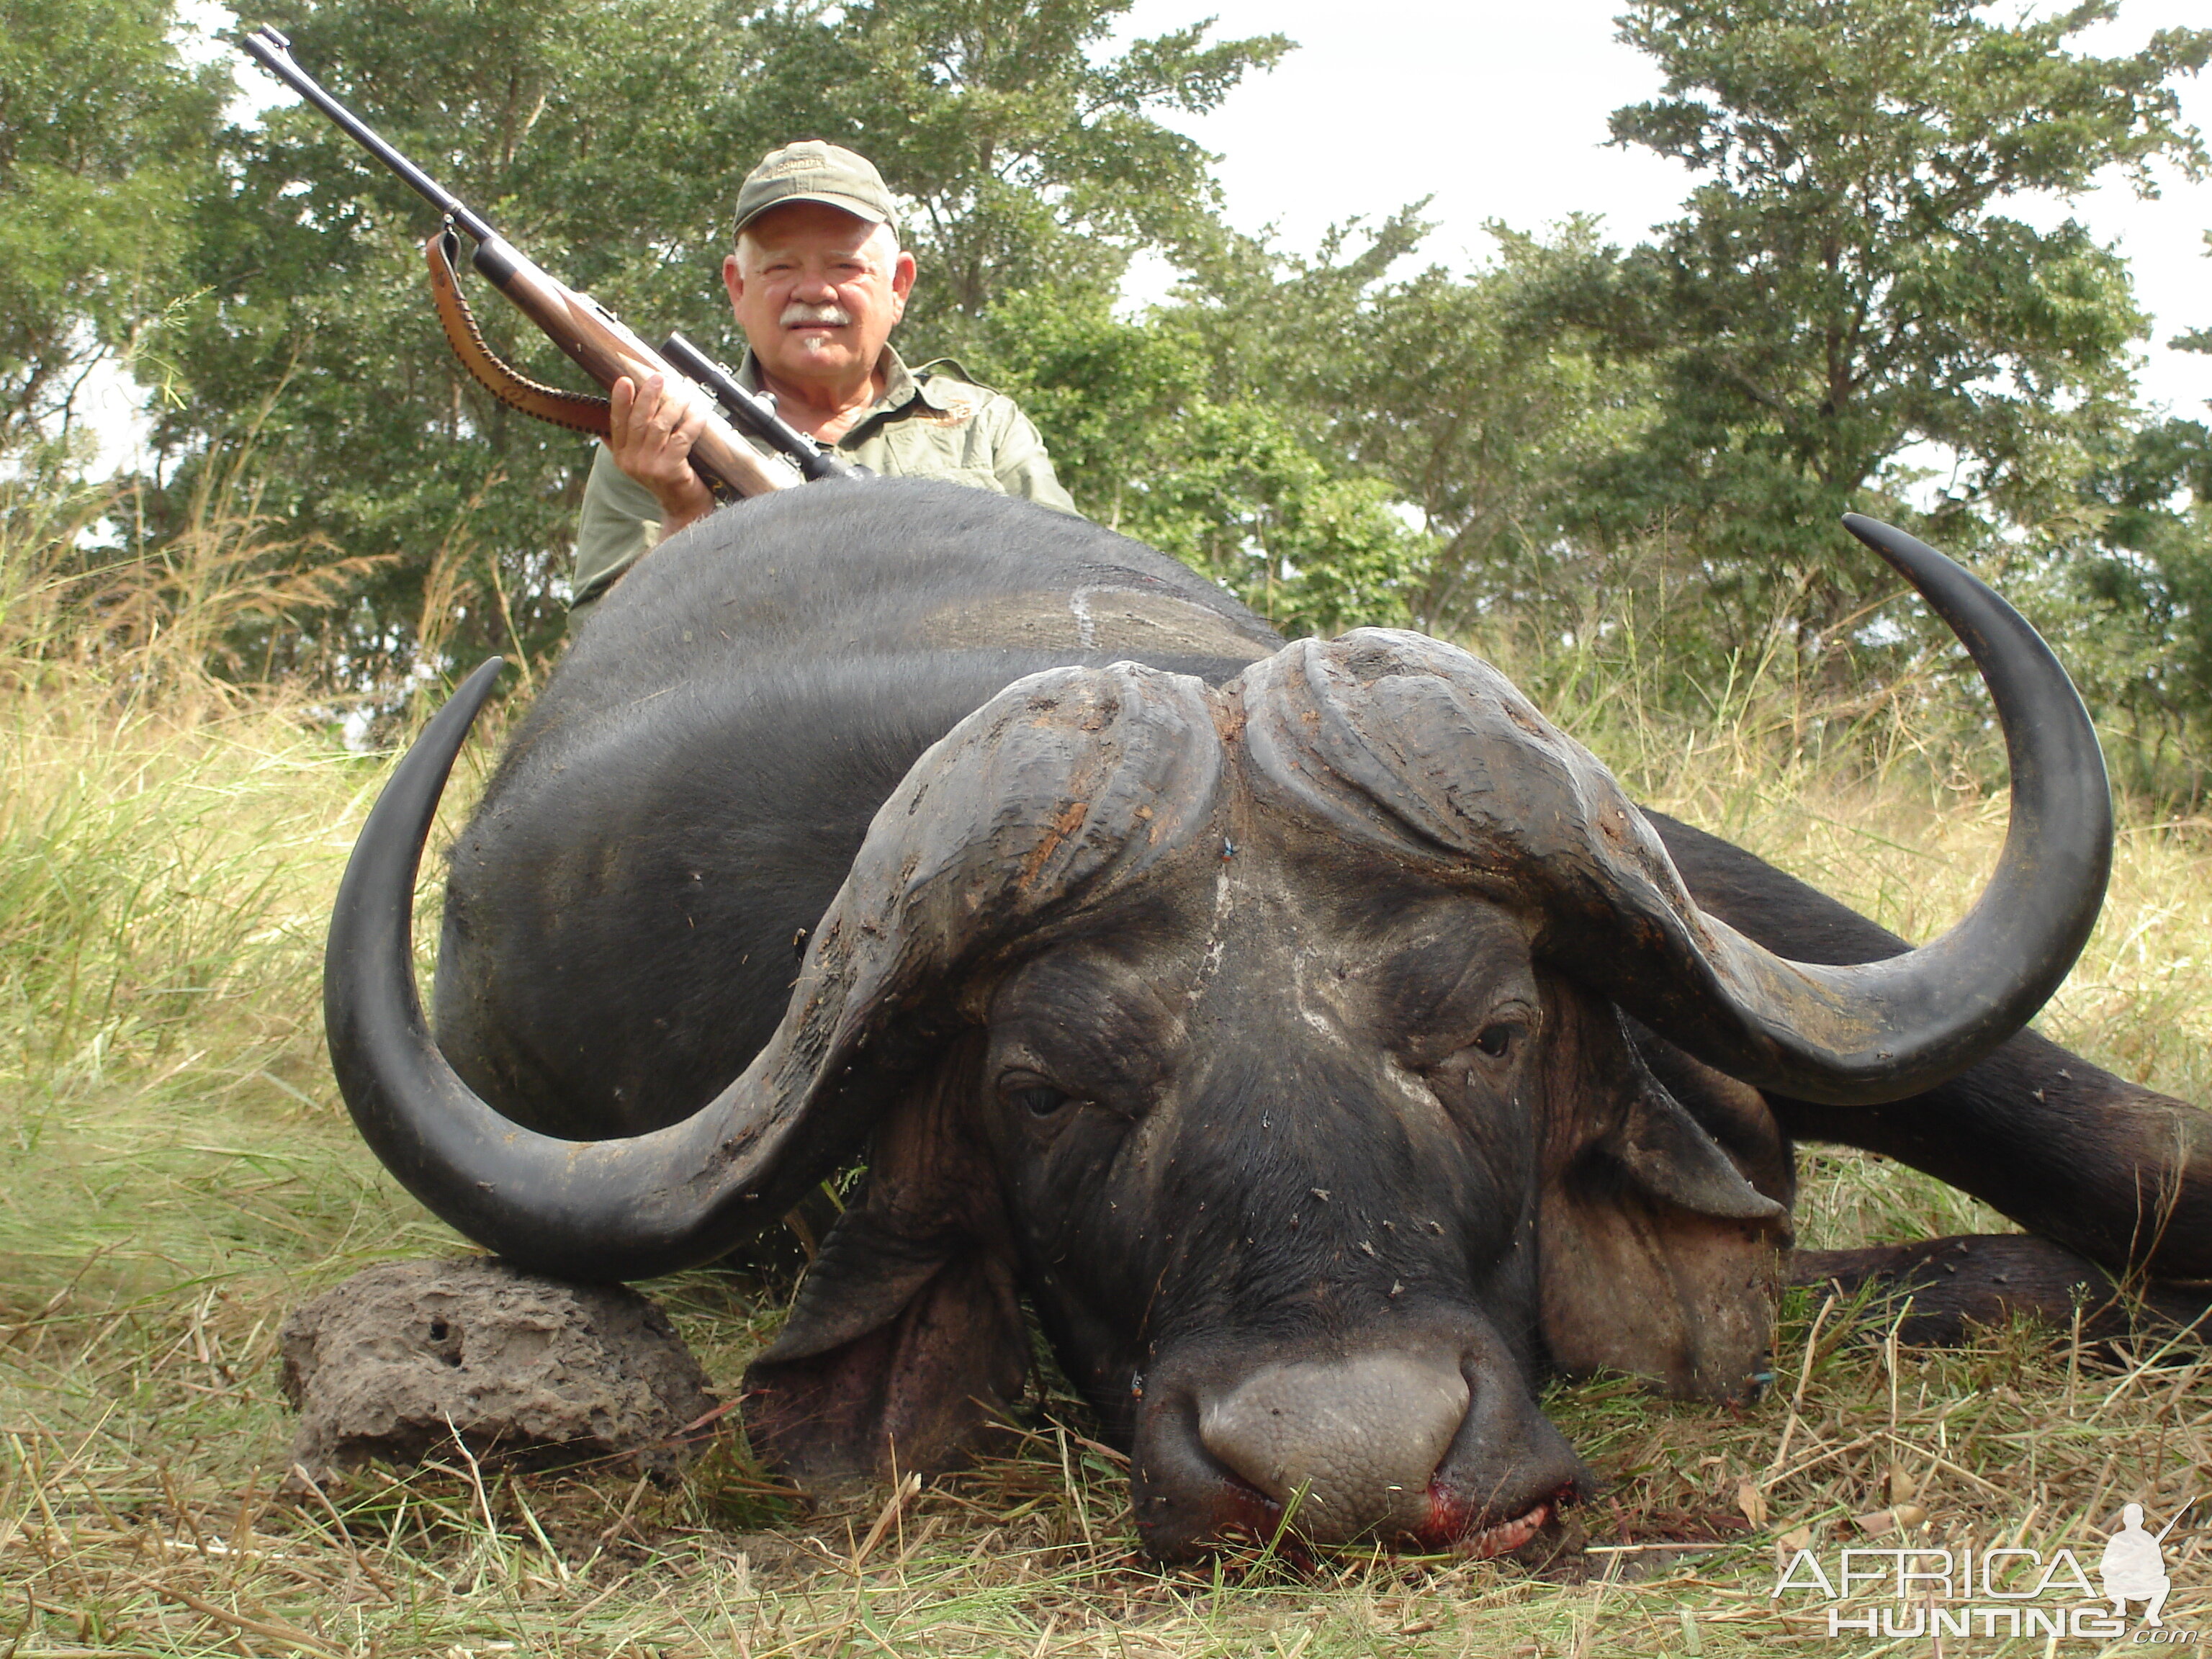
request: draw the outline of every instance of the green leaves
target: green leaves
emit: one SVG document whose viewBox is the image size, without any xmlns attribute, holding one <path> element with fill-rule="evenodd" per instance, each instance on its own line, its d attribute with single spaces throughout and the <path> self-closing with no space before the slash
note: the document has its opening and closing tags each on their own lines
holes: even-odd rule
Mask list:
<svg viewBox="0 0 2212 1659">
<path fill-rule="evenodd" d="M 296 0 L 274 15 L 310 69 L 541 262 L 656 337 L 672 326 L 734 356 L 718 278 L 735 180 L 768 148 L 817 135 L 868 153 L 901 197 L 922 275 L 898 343 L 912 362 L 952 354 L 1028 406 L 1085 510 L 1188 560 L 1296 631 L 1382 622 L 1598 638 L 1631 611 L 1666 617 L 1684 679 L 1778 646 L 1819 670 L 1883 674 L 1923 639 L 1883 571 L 1844 548 L 1832 520 L 1850 507 L 1908 521 L 1944 545 L 2003 557 L 2106 705 L 2169 726 L 2212 715 L 2212 492 L 2195 422 L 2148 425 L 2133 408 L 2130 349 L 2143 325 L 2118 253 L 2030 198 L 2205 159 L 2171 88 L 2212 58 L 2212 31 L 2168 30 L 2137 53 L 2103 58 L 2076 49 L 2107 3 L 2016 21 L 1958 0 L 1644 0 L 1620 27 L 1662 70 L 1661 94 L 1615 113 L 1614 138 L 1678 159 L 1703 176 L 1677 222 L 1624 252 L 1574 218 L 1539 236 L 1494 225 L 1497 257 L 1473 270 L 1419 265 L 1419 204 L 1297 257 L 1225 228 L 1207 155 L 1168 122 L 1208 109 L 1290 48 L 1279 35 L 1218 40 L 1207 21 L 1120 41 L 1125 0 Z M 420 250 L 430 211 L 309 110 L 279 107 L 251 129 L 221 130 L 226 68 L 188 69 L 169 40 L 169 0 L 0 0 L 0 448 L 65 422 L 77 377 L 104 355 L 159 380 L 163 478 L 134 535 L 159 545 L 242 453 L 258 457 L 253 510 L 304 568 L 340 549 L 339 601 L 304 627 L 248 615 L 217 655 L 325 676 L 390 702 L 419 663 L 556 650 L 586 442 L 514 416 L 463 375 L 428 313 Z M 566 359 L 489 295 L 479 310 L 496 347 L 543 379 L 576 384 Z M 1165 256 L 1186 277 L 1171 301 L 1139 317 L 1115 309 L 1123 270 L 1139 249 Z"/>
<path fill-rule="evenodd" d="M 1022 399 L 1048 439 L 1060 474 L 1086 513 L 1209 574 L 1288 633 L 1329 633 L 1363 624 L 1417 625 L 1435 578 L 1439 538 L 1413 506 L 1389 455 L 1378 466 L 1354 441 L 1360 421 L 1385 418 L 1369 399 L 1376 384 L 1344 382 L 1340 371 L 1364 362 L 1356 335 L 1372 313 L 1401 309 L 1383 276 L 1422 233 L 1409 210 L 1352 246 L 1350 233 L 1333 239 L 1312 262 L 1285 257 L 1259 244 L 1218 232 L 1194 259 L 1200 272 L 1173 301 L 1139 319 L 1115 316 L 1107 295 L 1094 288 L 1044 287 L 1010 296 L 990 311 L 979 363 Z"/>
<path fill-rule="evenodd" d="M 1363 623 L 1407 623 L 1433 544 L 1399 514 L 1389 482 L 1350 465 L 1312 430 L 1307 410 L 1244 378 L 1261 365 L 1249 356 L 1226 372 L 1208 356 L 1210 315 L 1197 306 L 1163 309 L 1142 319 L 1116 319 L 1100 293 L 1051 289 L 1012 295 L 989 313 L 991 364 L 998 383 L 1016 392 L 1047 437 L 1061 477 L 1087 514 L 1210 574 L 1287 631 L 1333 633 Z"/>
<path fill-rule="evenodd" d="M 0 452 L 28 439 L 41 422 L 66 426 L 83 372 L 101 358 L 130 352 L 173 295 L 185 248 L 185 205 L 207 177 L 210 138 L 220 104 L 220 76 L 182 66 L 166 39 L 171 12 L 166 0 L 5 0 L 0 6 Z"/>
<path fill-rule="evenodd" d="M 2126 422 L 2132 382 L 2127 345 L 2143 328 L 2121 259 L 2070 221 L 2045 231 L 2002 210 L 2027 191 L 2074 191 L 2114 167 L 2146 183 L 2151 160 L 2203 164 L 2167 83 L 2212 56 L 2212 31 L 2168 31 L 2134 56 L 2103 59 L 2067 51 L 2069 40 L 2113 9 L 2094 3 L 2039 21 L 1993 22 L 1964 0 L 1674 0 L 1637 6 L 1622 21 L 1622 36 L 1656 57 L 1667 76 L 1663 97 L 1615 112 L 1615 142 L 1640 144 L 1713 174 L 1662 236 L 1553 289 L 1550 319 L 1588 330 L 1610 356 L 1649 366 L 1657 377 L 1659 416 L 1636 443 L 1591 469 L 1581 527 L 1602 539 L 1665 519 L 1687 530 L 1715 567 L 1715 582 L 1747 595 L 1749 618 L 1788 601 L 1816 633 L 1862 613 L 1881 583 L 1854 568 L 1832 570 L 1825 525 L 1849 507 L 1901 517 L 1914 447 L 1935 446 L 1957 460 L 1928 518 L 1954 544 L 2039 523 L 2064 507 L 2106 435 Z"/>
</svg>

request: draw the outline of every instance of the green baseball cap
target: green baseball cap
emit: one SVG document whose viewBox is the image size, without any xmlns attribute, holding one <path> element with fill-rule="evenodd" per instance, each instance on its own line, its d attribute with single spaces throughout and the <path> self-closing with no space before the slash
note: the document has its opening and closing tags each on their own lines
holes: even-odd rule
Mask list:
<svg viewBox="0 0 2212 1659">
<path fill-rule="evenodd" d="M 815 201 L 836 207 L 872 223 L 896 223 L 892 198 L 876 167 L 865 158 L 845 148 L 817 140 L 791 143 L 769 153 L 744 179 L 736 201 L 734 231 L 739 233 L 760 214 L 789 201 Z"/>
</svg>

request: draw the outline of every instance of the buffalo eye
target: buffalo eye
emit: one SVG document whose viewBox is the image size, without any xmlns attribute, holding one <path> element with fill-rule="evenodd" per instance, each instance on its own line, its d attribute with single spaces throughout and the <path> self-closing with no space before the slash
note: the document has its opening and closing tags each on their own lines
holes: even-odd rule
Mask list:
<svg viewBox="0 0 2212 1659">
<path fill-rule="evenodd" d="M 1049 1119 L 1072 1103 L 1073 1097 L 1065 1091 L 1042 1079 L 1031 1076 L 1015 1075 L 1003 1079 L 1000 1086 L 1001 1097 L 1011 1105 L 1018 1107 L 1036 1119 Z"/>
<path fill-rule="evenodd" d="M 1504 1058 L 1522 1033 L 1518 1024 L 1508 1022 L 1498 1022 L 1483 1028 L 1474 1038 L 1474 1046 L 1483 1054 L 1494 1059 Z"/>
<path fill-rule="evenodd" d="M 1049 1117 L 1068 1103 L 1072 1097 L 1061 1091 L 1042 1086 L 1022 1090 L 1017 1092 L 1014 1097 L 1016 1103 L 1035 1117 L 1041 1118 Z"/>
</svg>

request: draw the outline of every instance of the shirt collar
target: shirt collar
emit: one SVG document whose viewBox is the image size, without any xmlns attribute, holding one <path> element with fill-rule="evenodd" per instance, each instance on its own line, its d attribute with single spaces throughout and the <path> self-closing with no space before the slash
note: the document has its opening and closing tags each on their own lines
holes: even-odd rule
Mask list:
<svg viewBox="0 0 2212 1659">
<path fill-rule="evenodd" d="M 854 422 L 842 441 L 848 441 L 862 428 L 880 416 L 896 413 L 916 398 L 939 412 L 950 410 L 949 393 L 929 382 L 918 380 L 895 349 L 886 343 L 877 366 L 884 380 L 884 392 Z M 747 391 L 758 392 L 762 386 L 757 357 L 748 345 L 735 377 Z"/>
</svg>

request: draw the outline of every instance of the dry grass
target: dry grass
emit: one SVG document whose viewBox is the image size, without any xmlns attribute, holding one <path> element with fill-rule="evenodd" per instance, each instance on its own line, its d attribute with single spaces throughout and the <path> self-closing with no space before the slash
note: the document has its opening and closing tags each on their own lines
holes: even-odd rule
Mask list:
<svg viewBox="0 0 2212 1659">
<path fill-rule="evenodd" d="M 380 763 L 344 754 L 278 696 L 190 714 L 119 694 L 118 659 L 70 664 L 51 651 L 0 700 L 0 1659 L 82 1654 L 1047 1655 L 1051 1656 L 1734 1654 L 1893 1651 L 1866 1638 L 1832 1641 L 1799 1598 L 1771 1599 L 1779 1550 L 1964 1540 L 2093 1552 L 2121 1501 L 2142 1501 L 2160 1522 L 2201 1492 L 2212 1456 L 2212 1407 L 2194 1353 L 2081 1346 L 2007 1329 L 1954 1352 L 1904 1352 L 1819 1307 L 1788 1308 L 1773 1390 L 1742 1411 L 1658 1402 L 1617 1379 L 1555 1389 L 1549 1409 L 1608 1485 L 1577 1516 L 1580 1547 L 1547 1565 L 1245 1553 L 1165 1571 L 1133 1555 L 1123 1470 L 1066 1400 L 1046 1401 L 1024 1454 L 951 1481 L 810 1510 L 775 1492 L 726 1443 L 666 1489 L 606 1472 L 507 1476 L 467 1464 L 357 1471 L 300 1500 L 276 1495 L 291 1427 L 275 1393 L 276 1329 L 286 1309 L 374 1260 L 454 1248 L 359 1147 L 328 1082 L 314 1014 L 322 911 Z M 1804 702 L 1758 684 L 1717 697 L 1705 723 L 1647 715 L 1629 680 L 1583 678 L 1546 690 L 1650 798 L 1728 832 L 1911 933 L 1936 929 L 1964 907 L 2002 832 L 2002 805 L 1902 720 L 1843 770 L 1802 764 Z M 2212 1000 L 2198 990 L 2195 942 L 2210 936 L 2202 825 L 2130 828 L 2105 925 L 2047 1026 L 2131 1077 L 2203 1099 Z M 1833 1246 L 2000 1225 L 1971 1203 L 1893 1165 L 1822 1153 L 1804 1207 L 1808 1243 Z M 701 1272 L 655 1285 L 725 1390 L 778 1316 L 773 1302 L 730 1276 Z M 2212 1583 L 2196 1525 L 2183 1525 L 2168 1624 L 2196 1629 Z M 1972 1653 L 2044 1653 L 2042 1638 L 1974 1641 Z"/>
</svg>

